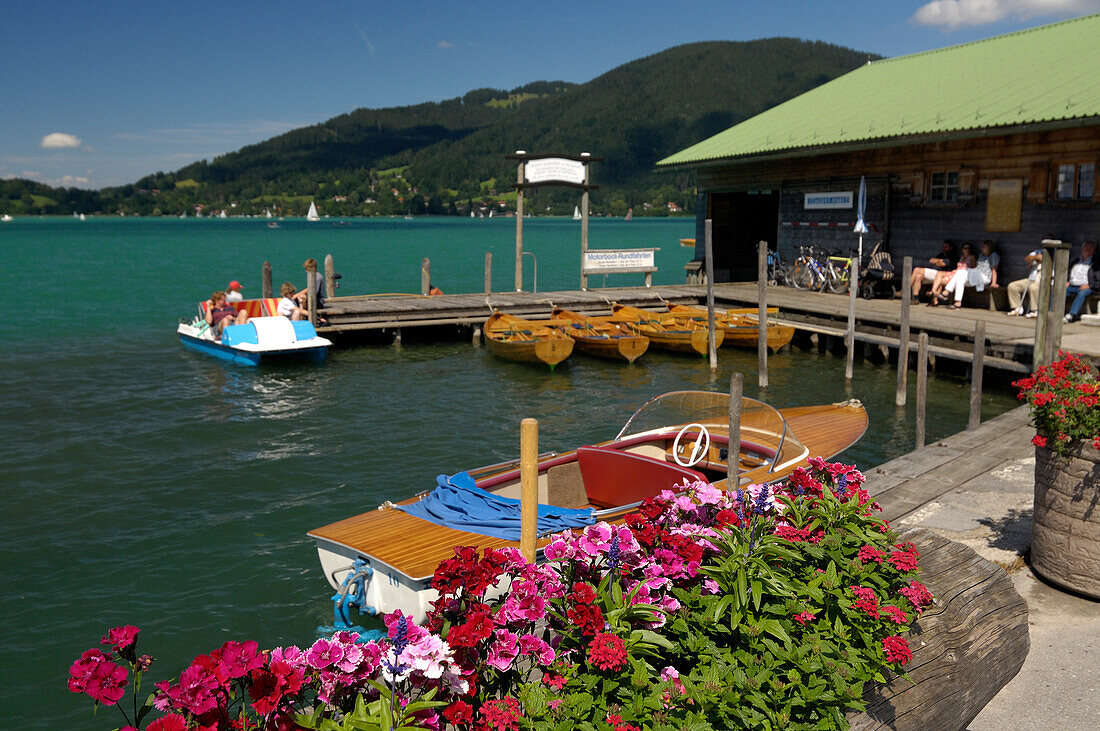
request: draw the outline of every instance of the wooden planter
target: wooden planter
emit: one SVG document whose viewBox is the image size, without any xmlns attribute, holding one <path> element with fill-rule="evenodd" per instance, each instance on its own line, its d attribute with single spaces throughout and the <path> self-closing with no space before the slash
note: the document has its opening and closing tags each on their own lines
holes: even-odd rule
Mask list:
<svg viewBox="0 0 1100 731">
<path fill-rule="evenodd" d="M 1061 458 L 1045 447 L 1036 447 L 1034 508 L 1031 562 L 1033 570 L 1051 583 L 1094 599 L 1100 599 L 1100 451 L 1083 441 L 1075 443 Z"/>
</svg>

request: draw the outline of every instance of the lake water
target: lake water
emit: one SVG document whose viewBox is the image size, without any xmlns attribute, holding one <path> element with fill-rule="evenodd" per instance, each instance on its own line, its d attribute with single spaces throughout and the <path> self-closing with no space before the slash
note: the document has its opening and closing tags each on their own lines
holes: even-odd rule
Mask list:
<svg viewBox="0 0 1100 731">
<path fill-rule="evenodd" d="M 746 393 L 782 407 L 860 398 L 872 416 L 868 434 L 842 457 L 865 469 L 913 449 L 913 407 L 894 408 L 894 369 L 857 363 L 853 384 L 845 386 L 843 358 L 814 353 L 784 353 L 770 358 L 770 389 L 757 393 L 755 351 L 721 350 L 717 377 L 704 360 L 652 352 L 630 367 L 575 356 L 552 372 L 497 360 L 466 342 L 337 349 L 323 365 L 251 369 L 233 366 L 181 349 L 173 329 L 212 290 L 239 278 L 247 296 L 258 296 L 261 263 L 270 260 L 276 281 L 304 279 L 301 261 L 331 253 L 343 278 L 341 293 L 420 291 L 420 259 L 431 257 L 434 282 L 448 292 L 482 291 L 484 252 L 494 253 L 494 289 L 508 291 L 513 283 L 514 219 L 449 219 L 296 222 L 269 230 L 263 220 L 21 219 L 0 226 L 10 316 L 0 321 L 4 424 L 0 622 L 6 657 L 0 665 L 0 727 L 104 729 L 121 722 L 109 707 L 93 720 L 90 701 L 65 690 L 68 666 L 110 626 L 128 623 L 142 627 L 140 649 L 158 658 L 149 680 L 172 677 L 195 656 L 231 639 L 255 638 L 264 647 L 312 642 L 317 625 L 331 622 L 330 592 L 306 531 L 431 486 L 436 475 L 516 456 L 522 417 L 540 419 L 540 450 L 563 449 L 612 436 L 638 404 L 661 392 L 687 388 L 726 390 L 733 370 L 745 372 Z M 692 219 L 592 221 L 592 248 L 658 247 L 656 283 L 679 283 L 692 252 L 677 243 L 695 232 Z M 530 218 L 524 226 L 525 249 L 537 254 L 539 291 L 578 287 L 579 222 Z M 929 395 L 929 441 L 959 431 L 967 425 L 968 385 L 957 379 L 933 377 Z M 1009 394 L 986 394 L 983 414 L 990 417 L 1015 405 Z M 610 285 L 640 284 L 641 275 L 620 275 Z"/>
</svg>

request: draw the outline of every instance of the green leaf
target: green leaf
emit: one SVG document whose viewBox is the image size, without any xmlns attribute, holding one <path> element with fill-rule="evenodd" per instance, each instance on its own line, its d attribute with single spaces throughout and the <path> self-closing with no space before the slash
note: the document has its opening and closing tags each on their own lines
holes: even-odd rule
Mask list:
<svg viewBox="0 0 1100 731">
<path fill-rule="evenodd" d="M 762 583 L 758 580 L 753 580 L 751 586 L 752 589 L 753 603 L 758 612 L 760 608 L 762 589 Z"/>
</svg>

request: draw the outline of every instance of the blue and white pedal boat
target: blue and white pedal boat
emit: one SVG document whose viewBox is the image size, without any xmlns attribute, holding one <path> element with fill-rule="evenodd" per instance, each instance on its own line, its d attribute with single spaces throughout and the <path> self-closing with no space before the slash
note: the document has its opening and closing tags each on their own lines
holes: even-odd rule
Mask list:
<svg viewBox="0 0 1100 731">
<path fill-rule="evenodd" d="M 180 323 L 177 330 L 181 343 L 187 348 L 241 365 L 256 366 L 263 363 L 297 360 L 320 362 L 324 360 L 331 345 L 331 341 L 318 335 L 313 325 L 307 321 L 292 321 L 282 316 L 255 317 L 240 325 L 229 325 L 224 328 L 221 340 L 216 340 L 204 319 L 196 318 L 192 323 Z"/>
</svg>

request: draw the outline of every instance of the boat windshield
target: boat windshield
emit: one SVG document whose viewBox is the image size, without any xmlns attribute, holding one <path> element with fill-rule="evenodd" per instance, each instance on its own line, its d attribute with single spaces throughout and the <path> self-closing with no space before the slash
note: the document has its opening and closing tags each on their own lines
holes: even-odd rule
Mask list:
<svg viewBox="0 0 1100 731">
<path fill-rule="evenodd" d="M 616 437 L 616 441 L 649 432 L 678 432 L 684 425 L 697 423 L 724 435 L 728 434 L 729 414 L 729 394 L 699 391 L 677 391 L 658 396 L 643 404 L 630 418 Z M 788 430 L 785 419 L 777 409 L 759 400 L 743 397 L 741 407 L 741 440 L 772 450 L 775 454 L 770 471 L 783 466 L 789 456 L 800 455 L 806 450 Z"/>
</svg>

